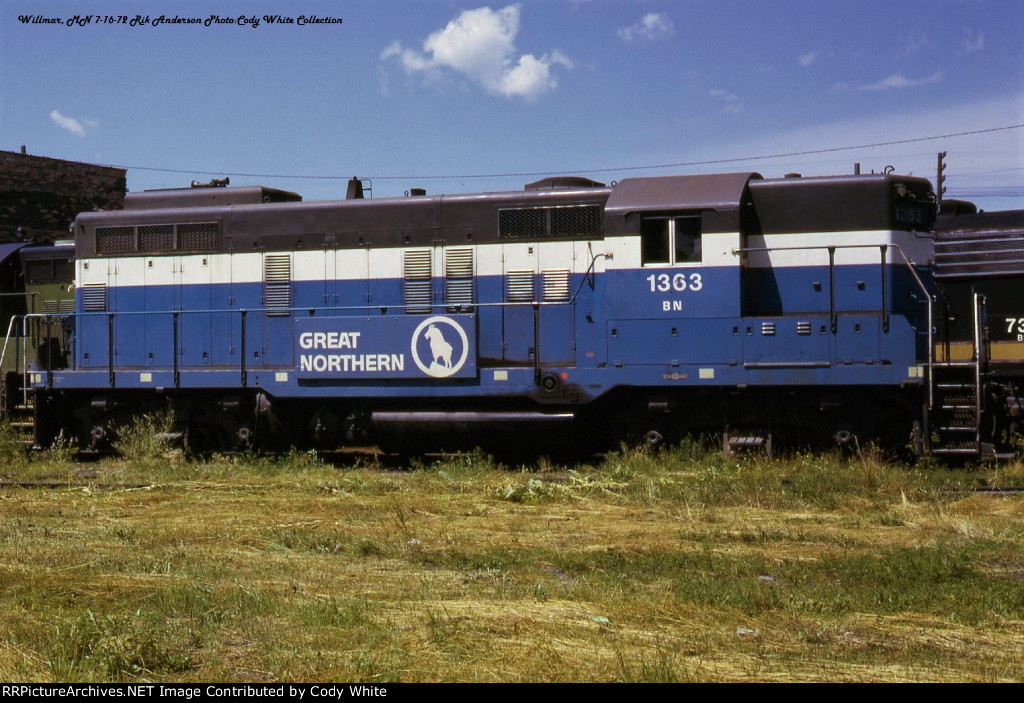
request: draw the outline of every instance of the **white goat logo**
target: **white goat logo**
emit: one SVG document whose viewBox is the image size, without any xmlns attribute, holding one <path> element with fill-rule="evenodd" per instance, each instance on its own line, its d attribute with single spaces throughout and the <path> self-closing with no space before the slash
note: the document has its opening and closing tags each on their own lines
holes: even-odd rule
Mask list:
<svg viewBox="0 0 1024 703">
<path fill-rule="evenodd" d="M 434 363 L 439 362 L 443 362 L 445 368 L 452 368 L 452 362 L 451 358 L 453 350 L 452 345 L 445 340 L 441 332 L 434 324 L 430 324 L 428 329 L 424 335 L 429 342 L 432 360 Z"/>
</svg>

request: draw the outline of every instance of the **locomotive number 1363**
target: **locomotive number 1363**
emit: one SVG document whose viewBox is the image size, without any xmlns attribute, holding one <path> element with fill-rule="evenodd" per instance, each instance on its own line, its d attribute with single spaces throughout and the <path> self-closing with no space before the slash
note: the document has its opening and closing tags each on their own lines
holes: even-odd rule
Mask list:
<svg viewBox="0 0 1024 703">
<path fill-rule="evenodd" d="M 651 292 L 666 292 L 673 291 L 682 292 L 688 290 L 695 292 L 699 291 L 703 288 L 701 274 L 697 273 L 688 274 L 678 273 L 671 275 L 667 273 L 661 274 L 652 274 L 645 279 L 649 282 Z"/>
</svg>

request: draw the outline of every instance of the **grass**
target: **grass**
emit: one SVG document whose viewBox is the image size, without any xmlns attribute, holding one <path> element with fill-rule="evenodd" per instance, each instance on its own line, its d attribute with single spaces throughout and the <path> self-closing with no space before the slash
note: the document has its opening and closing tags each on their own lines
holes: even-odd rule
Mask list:
<svg viewBox="0 0 1024 703">
<path fill-rule="evenodd" d="M 79 467 L 58 447 L 46 457 L 4 453 L 0 471 L 8 477 L 60 476 L 68 485 L 50 489 L 6 487 L 0 499 L 0 681 L 660 681 L 1019 681 L 1024 679 L 1024 497 L 974 494 L 978 482 L 1024 485 L 1024 465 L 952 470 L 927 464 L 900 467 L 873 456 L 810 455 L 770 461 L 755 456 L 729 459 L 692 443 L 661 452 L 618 452 L 586 465 L 509 467 L 481 455 L 458 456 L 399 470 L 363 457 L 328 463 L 298 452 L 275 458 L 217 457 L 196 461 L 138 438 L 133 456 Z"/>
</svg>

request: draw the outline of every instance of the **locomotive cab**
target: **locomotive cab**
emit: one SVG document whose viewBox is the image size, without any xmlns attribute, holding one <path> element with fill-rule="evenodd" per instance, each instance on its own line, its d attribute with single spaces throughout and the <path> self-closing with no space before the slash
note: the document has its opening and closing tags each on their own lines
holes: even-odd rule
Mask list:
<svg viewBox="0 0 1024 703">
<path fill-rule="evenodd" d="M 881 424 L 872 418 L 889 415 L 894 395 L 905 417 L 916 413 L 930 338 L 928 327 L 932 256 L 930 232 L 935 214 L 935 200 L 927 180 L 887 174 L 809 178 L 764 179 L 755 172 L 712 176 L 628 179 L 613 189 L 606 210 L 611 258 L 605 265 L 608 365 L 647 374 L 643 385 L 658 389 L 668 400 L 648 403 L 655 408 L 671 407 L 684 427 L 744 424 L 739 436 L 767 445 L 775 429 L 811 436 L 823 425 L 833 437 L 876 436 Z M 706 390 L 724 386 L 735 390 L 708 403 Z M 834 418 L 832 407 L 843 408 Z M 700 412 L 685 409 L 698 404 Z"/>
</svg>

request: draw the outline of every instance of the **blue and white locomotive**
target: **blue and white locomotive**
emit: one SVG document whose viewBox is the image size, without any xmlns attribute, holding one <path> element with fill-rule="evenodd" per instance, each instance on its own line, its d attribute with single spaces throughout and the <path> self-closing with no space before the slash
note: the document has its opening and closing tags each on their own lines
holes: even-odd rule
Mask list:
<svg viewBox="0 0 1024 703">
<path fill-rule="evenodd" d="M 611 186 L 570 176 L 537 181 L 516 192 L 367 199 L 354 178 L 345 201 L 304 202 L 294 193 L 259 187 L 208 187 L 129 194 L 124 210 L 83 213 L 75 220 L 75 313 L 67 325 L 68 363 L 34 371 L 37 443 L 44 447 L 60 434 L 77 438 L 82 449 L 102 452 L 127 416 L 171 405 L 189 443 L 206 448 L 372 445 L 442 449 L 495 445 L 522 449 L 542 440 L 586 447 L 638 436 L 654 442 L 688 433 L 716 433 L 727 447 L 878 439 L 895 446 L 931 440 L 928 411 L 933 405 L 933 230 L 937 202 L 927 179 L 889 174 L 769 179 L 753 173 L 625 179 Z"/>
</svg>

